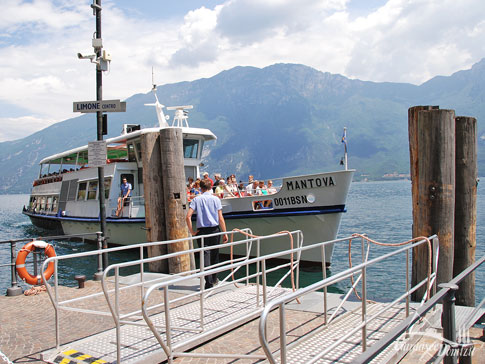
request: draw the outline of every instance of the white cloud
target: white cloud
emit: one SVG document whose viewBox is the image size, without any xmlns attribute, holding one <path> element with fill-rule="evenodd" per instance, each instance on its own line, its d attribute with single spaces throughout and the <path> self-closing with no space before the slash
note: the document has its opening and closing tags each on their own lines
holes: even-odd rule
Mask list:
<svg viewBox="0 0 485 364">
<path fill-rule="evenodd" d="M 199 7 L 178 18 L 151 15 L 150 20 L 144 19 L 141 12 L 124 12 L 115 1 L 104 0 L 103 5 L 103 46 L 114 56 L 110 71 L 103 76 L 103 95 L 105 99 L 123 99 L 140 92 L 147 92 L 151 86 L 151 67 L 155 67 L 155 81 L 159 84 L 209 77 L 223 70 L 242 65 L 261 67 L 280 62 L 301 63 L 321 70 L 367 80 L 421 83 L 438 74 L 448 75 L 460 69 L 467 68 L 485 56 L 485 21 L 481 18 L 485 11 L 485 1 L 479 0 L 390 0 L 379 8 L 354 12 L 350 0 L 229 0 L 213 8 Z M 37 123 L 45 126 L 76 115 L 72 113 L 72 101 L 95 99 L 95 67 L 87 61 L 77 59 L 76 52 L 92 52 L 91 39 L 95 25 L 89 0 L 12 0 L 4 4 L 0 16 L 0 103 L 30 111 Z M 9 125 L 20 130 L 17 136 L 30 134 L 28 115 Z M 0 118 L 11 120 L 13 116 L 3 113 Z M 129 6 L 144 6 L 142 1 Z"/>
<path fill-rule="evenodd" d="M 5 117 L 0 117 L 0 125 L 2 125 L 2 128 L 0 128 L 0 142 L 18 139 L 24 137 L 42 129 L 46 127 L 47 125 L 52 124 L 52 121 L 37 117 L 33 116 L 26 116 L 22 117 L 13 118 Z"/>
</svg>

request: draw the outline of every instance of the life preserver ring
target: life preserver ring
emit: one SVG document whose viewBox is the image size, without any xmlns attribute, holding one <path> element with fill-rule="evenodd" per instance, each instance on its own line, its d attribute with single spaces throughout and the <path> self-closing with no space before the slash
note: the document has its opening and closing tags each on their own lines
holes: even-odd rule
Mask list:
<svg viewBox="0 0 485 364">
<path fill-rule="evenodd" d="M 20 278 L 29 284 L 34 285 L 40 285 L 42 282 L 41 274 L 36 276 L 32 275 L 27 271 L 25 263 L 28 255 L 31 252 L 36 248 L 44 249 L 44 254 L 48 257 L 52 257 L 56 256 L 56 254 L 53 246 L 44 241 L 39 240 L 37 241 L 32 241 L 23 246 L 20 250 L 17 255 L 16 264 L 16 270 Z M 50 262 L 47 268 L 44 273 L 44 276 L 46 281 L 50 279 L 54 272 L 54 262 Z"/>
</svg>

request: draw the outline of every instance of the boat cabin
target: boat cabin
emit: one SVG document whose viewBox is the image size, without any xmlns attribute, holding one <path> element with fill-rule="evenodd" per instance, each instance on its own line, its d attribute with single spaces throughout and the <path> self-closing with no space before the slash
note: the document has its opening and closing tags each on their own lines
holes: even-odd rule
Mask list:
<svg viewBox="0 0 485 364">
<path fill-rule="evenodd" d="M 38 179 L 34 180 L 32 192 L 27 210 L 45 215 L 95 218 L 99 217 L 98 186 L 98 169 L 90 167 L 88 157 L 88 145 L 41 159 Z M 132 190 L 128 214 L 123 216 L 134 218 L 144 218 L 144 204 L 143 171 L 141 140 L 141 134 L 152 132 L 158 132 L 163 128 L 155 128 L 141 129 L 139 125 L 125 124 L 121 135 L 107 140 L 107 160 L 104 168 L 106 209 L 106 216 L 113 216 L 116 211 L 118 197 L 120 196 L 120 187 L 124 177 L 132 186 Z M 203 147 L 205 141 L 217 139 L 209 129 L 182 127 L 183 137 L 184 168 L 186 177 L 199 177 L 199 167 L 201 163 Z"/>
</svg>

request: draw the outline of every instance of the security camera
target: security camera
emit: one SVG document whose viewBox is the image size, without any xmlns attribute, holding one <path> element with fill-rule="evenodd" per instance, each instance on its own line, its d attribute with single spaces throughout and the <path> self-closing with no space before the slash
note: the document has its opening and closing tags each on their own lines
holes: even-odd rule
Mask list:
<svg viewBox="0 0 485 364">
<path fill-rule="evenodd" d="M 84 55 L 80 53 L 77 53 L 78 58 L 81 59 L 88 59 L 92 61 L 90 62 L 94 62 L 95 58 L 96 60 L 96 55 L 92 54 L 93 55 Z"/>
</svg>

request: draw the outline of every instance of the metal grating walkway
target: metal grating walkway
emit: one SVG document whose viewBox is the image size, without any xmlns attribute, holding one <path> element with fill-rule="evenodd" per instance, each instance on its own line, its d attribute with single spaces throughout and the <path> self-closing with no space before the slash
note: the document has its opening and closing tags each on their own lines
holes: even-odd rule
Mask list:
<svg viewBox="0 0 485 364">
<path fill-rule="evenodd" d="M 310 362 L 317 354 L 334 343 L 351 330 L 357 327 L 362 321 L 361 310 L 357 309 L 342 316 L 327 326 L 316 329 L 314 333 L 295 342 L 289 345 L 287 351 L 287 362 L 294 364 Z M 381 338 L 395 326 L 399 324 L 405 317 L 405 308 L 403 304 L 399 306 L 390 308 L 373 320 L 367 323 L 367 346 L 370 346 Z M 362 338 L 361 329 L 348 339 L 331 350 L 315 363 L 349 363 L 362 353 Z M 371 316 L 386 305 L 382 303 L 374 303 L 367 306 L 367 317 Z M 387 355 L 387 349 L 377 357 L 374 362 L 380 362 L 381 358 Z"/>
<path fill-rule="evenodd" d="M 216 291 L 204 301 L 204 332 L 196 332 L 200 327 L 200 308 L 199 301 L 193 302 L 179 306 L 170 310 L 172 325 L 178 329 L 172 331 L 172 350 L 183 351 L 194 347 L 257 317 L 263 309 L 262 300 L 262 287 L 260 287 L 260 306 L 256 306 L 257 290 L 255 284 L 235 289 L 229 290 Z M 52 350 L 42 354 L 42 359 L 50 363 L 69 363 L 69 361 L 80 363 L 79 358 L 88 358 L 88 362 L 101 363 L 116 363 L 116 330 L 112 329 L 69 344 L 62 347 L 60 351 Z M 166 359 L 165 353 L 152 333 L 143 320 L 138 320 L 135 325 L 121 325 L 121 363 L 158 363 Z M 289 289 L 281 288 L 268 289 L 268 300 L 289 292 Z M 165 326 L 165 312 L 150 316 L 156 325 Z M 222 326 L 232 322 L 232 326 L 221 329 Z M 163 338 L 166 331 L 160 330 Z"/>
</svg>

